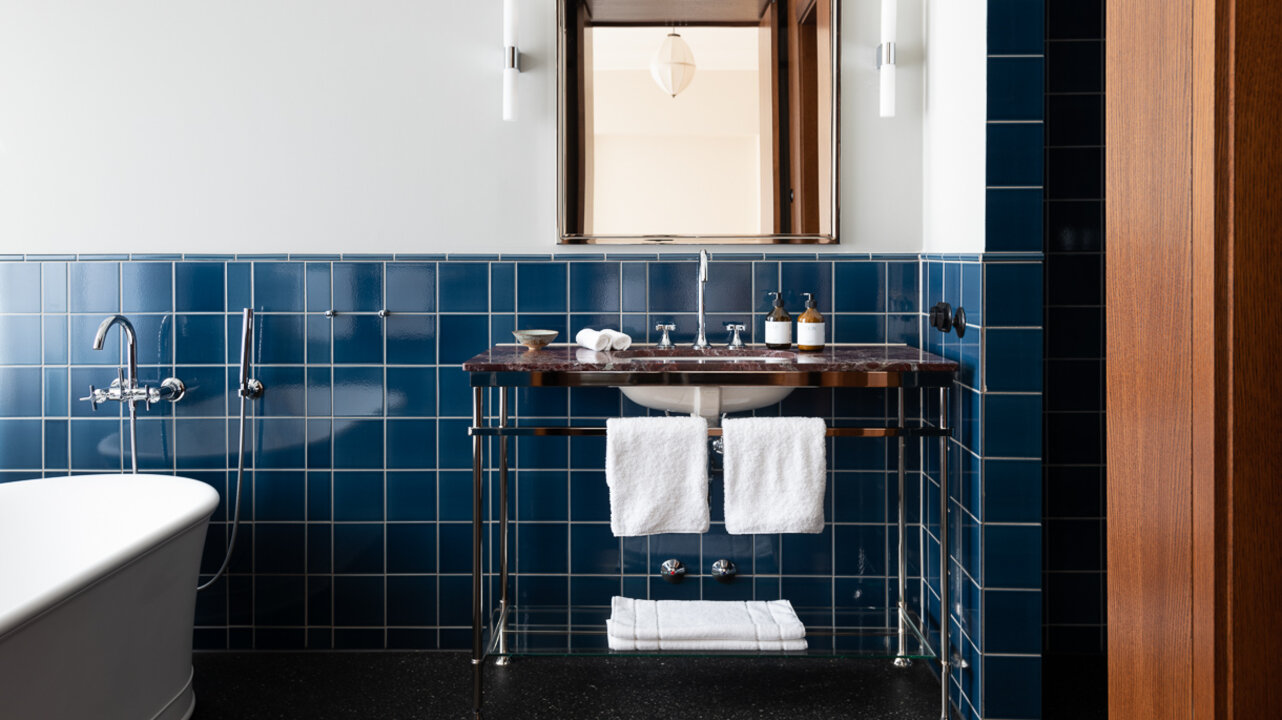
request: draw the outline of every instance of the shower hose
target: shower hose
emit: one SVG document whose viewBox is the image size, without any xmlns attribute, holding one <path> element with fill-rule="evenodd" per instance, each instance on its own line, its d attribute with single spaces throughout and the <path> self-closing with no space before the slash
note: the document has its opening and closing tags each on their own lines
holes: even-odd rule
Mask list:
<svg viewBox="0 0 1282 720">
<path fill-rule="evenodd" d="M 237 474 L 232 526 L 225 555 L 219 568 L 212 578 L 196 587 L 198 591 L 206 589 L 216 582 L 225 572 L 229 564 L 235 545 L 239 524 L 245 461 L 245 449 L 248 400 L 261 394 L 263 388 L 259 381 L 249 377 L 250 372 L 253 326 L 253 310 L 245 307 L 242 318 L 242 338 L 240 362 L 238 395 L 240 399 Z"/>
</svg>

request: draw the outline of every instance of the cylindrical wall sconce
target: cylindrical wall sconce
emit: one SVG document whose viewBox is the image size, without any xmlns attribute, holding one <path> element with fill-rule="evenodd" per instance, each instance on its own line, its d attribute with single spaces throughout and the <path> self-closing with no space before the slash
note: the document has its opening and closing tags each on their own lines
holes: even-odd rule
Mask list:
<svg viewBox="0 0 1282 720">
<path fill-rule="evenodd" d="M 880 85 L 880 100 L 879 104 L 881 117 L 894 117 L 896 101 L 896 63 L 895 40 L 897 29 L 897 0 L 882 0 L 880 45 L 878 46 L 877 57 Z"/>
<path fill-rule="evenodd" d="M 504 56 L 502 110 L 503 121 L 516 121 L 518 107 L 517 78 L 519 74 L 518 19 L 517 0 L 503 0 L 503 34 Z"/>
</svg>

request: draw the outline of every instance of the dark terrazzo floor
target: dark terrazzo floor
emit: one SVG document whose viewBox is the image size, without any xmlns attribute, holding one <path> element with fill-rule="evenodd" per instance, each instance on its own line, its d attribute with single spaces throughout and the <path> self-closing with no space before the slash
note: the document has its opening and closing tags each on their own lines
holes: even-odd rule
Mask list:
<svg viewBox="0 0 1282 720">
<path fill-rule="evenodd" d="M 939 684 L 923 662 L 901 670 L 882 660 L 634 658 L 522 658 L 503 668 L 487 665 L 484 717 L 500 720 L 554 719 L 632 720 L 806 719 L 883 720 L 939 718 Z M 193 720 L 248 720 L 376 718 L 380 720 L 470 718 L 471 675 L 468 655 L 457 653 L 254 653 L 197 653 L 194 660 L 197 703 Z"/>
</svg>

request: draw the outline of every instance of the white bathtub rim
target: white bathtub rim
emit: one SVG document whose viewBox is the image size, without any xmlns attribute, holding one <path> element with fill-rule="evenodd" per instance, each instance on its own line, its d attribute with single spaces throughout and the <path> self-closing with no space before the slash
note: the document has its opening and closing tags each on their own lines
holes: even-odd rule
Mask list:
<svg viewBox="0 0 1282 720">
<path fill-rule="evenodd" d="M 194 677 L 194 667 L 189 672 L 187 680 L 183 687 L 160 711 L 155 714 L 151 720 L 188 720 L 194 715 L 195 703 L 195 697 L 193 685 Z"/>
<path fill-rule="evenodd" d="M 137 537 L 60 579 L 5 606 L 0 606 L 0 641 L 93 587 L 145 558 L 171 540 L 206 523 L 218 505 L 219 495 L 213 488 L 202 482 L 179 476 L 138 474 L 99 475 L 46 478 L 0 484 L 0 495 L 4 487 L 29 483 L 110 477 L 123 477 L 171 482 L 175 480 L 193 485 L 192 491 L 204 496 L 195 498 L 199 503 L 182 513 L 176 513 L 173 520 Z"/>
</svg>

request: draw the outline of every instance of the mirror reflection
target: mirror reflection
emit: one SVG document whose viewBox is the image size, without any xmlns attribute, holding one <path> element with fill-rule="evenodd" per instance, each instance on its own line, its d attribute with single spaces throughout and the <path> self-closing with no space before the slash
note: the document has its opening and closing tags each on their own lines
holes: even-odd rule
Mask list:
<svg viewBox="0 0 1282 720">
<path fill-rule="evenodd" d="M 707 0 L 700 2 L 638 0 L 562 0 L 561 77 L 561 242 L 835 242 L 835 0 Z"/>
</svg>

